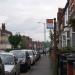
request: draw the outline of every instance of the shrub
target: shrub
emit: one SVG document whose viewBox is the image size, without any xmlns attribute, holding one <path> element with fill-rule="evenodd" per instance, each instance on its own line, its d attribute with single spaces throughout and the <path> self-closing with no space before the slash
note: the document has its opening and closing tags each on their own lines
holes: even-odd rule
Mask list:
<svg viewBox="0 0 75 75">
<path fill-rule="evenodd" d="M 69 46 L 65 46 L 67 47 L 63 47 L 57 51 L 60 53 L 68 53 L 75 52 L 74 48 Z"/>
</svg>

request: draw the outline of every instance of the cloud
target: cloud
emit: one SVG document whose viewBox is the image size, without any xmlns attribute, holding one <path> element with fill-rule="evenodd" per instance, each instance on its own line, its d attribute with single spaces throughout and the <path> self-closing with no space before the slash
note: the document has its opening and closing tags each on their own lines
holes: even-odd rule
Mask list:
<svg viewBox="0 0 75 75">
<path fill-rule="evenodd" d="M 48 18 L 53 18 L 57 16 L 58 7 L 64 7 L 66 3 L 67 0 L 0 0 L 0 23 L 3 22 L 7 23 L 6 24 L 7 29 L 13 32 L 13 33 L 20 32 L 22 34 L 28 35 L 29 36 L 33 38 L 33 39 L 40 40 L 44 40 L 43 37 L 43 24 L 39 24 L 36 22 L 42 21 L 40 22 L 45 22 L 45 19 Z M 49 34 L 48 33 L 50 32 L 47 32 L 47 39 L 49 39 L 48 36 Z"/>
<path fill-rule="evenodd" d="M 7 22 L 8 18 L 9 17 L 1 16 L 0 17 L 0 24 L 3 22 Z"/>
</svg>

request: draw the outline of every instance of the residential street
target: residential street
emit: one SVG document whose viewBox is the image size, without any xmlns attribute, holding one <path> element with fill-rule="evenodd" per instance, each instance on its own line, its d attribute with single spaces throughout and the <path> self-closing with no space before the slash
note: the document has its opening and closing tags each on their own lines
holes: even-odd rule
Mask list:
<svg viewBox="0 0 75 75">
<path fill-rule="evenodd" d="M 51 64 L 50 60 L 49 55 L 44 56 L 46 55 L 42 55 L 41 59 L 33 66 L 32 66 L 31 70 L 26 73 L 20 75 L 52 75 L 52 70 L 51 72 L 52 68 L 51 70 Z"/>
</svg>

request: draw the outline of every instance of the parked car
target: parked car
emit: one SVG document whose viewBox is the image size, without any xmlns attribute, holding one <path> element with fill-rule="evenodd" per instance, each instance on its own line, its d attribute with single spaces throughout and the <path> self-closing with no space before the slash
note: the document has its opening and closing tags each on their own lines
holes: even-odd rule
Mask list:
<svg viewBox="0 0 75 75">
<path fill-rule="evenodd" d="M 24 49 L 23 50 L 28 52 L 31 60 L 31 64 L 32 66 L 35 62 L 35 57 L 34 50 Z"/>
<path fill-rule="evenodd" d="M 34 51 L 35 56 L 35 60 L 38 61 L 39 60 L 41 56 L 39 51 Z"/>
<path fill-rule="evenodd" d="M 29 70 L 31 67 L 31 61 L 28 51 L 24 50 L 22 50 L 24 54 L 25 53 L 26 60 L 27 62 L 27 66 Z"/>
<path fill-rule="evenodd" d="M 16 58 L 13 54 L 9 53 L 0 53 L 0 56 L 4 65 L 4 67 L 5 75 L 20 75 L 20 68 L 19 65 L 20 67 L 19 62 L 18 64 Z"/>
<path fill-rule="evenodd" d="M 31 65 L 35 64 L 35 59 L 36 61 L 34 51 L 32 50 L 27 50 L 30 56 L 31 61 Z"/>
<path fill-rule="evenodd" d="M 30 58 L 27 52 L 25 50 L 25 52 L 21 50 L 14 50 L 9 52 L 13 53 L 18 59 L 19 64 L 20 62 L 20 71 L 23 72 L 27 72 L 30 67 L 31 62 L 30 59 Z"/>
<path fill-rule="evenodd" d="M 40 54 L 43 54 L 43 50 L 39 50 Z"/>
<path fill-rule="evenodd" d="M 4 66 L 2 62 L 2 59 L 0 57 L 0 75 L 5 75 L 4 68 Z"/>
<path fill-rule="evenodd" d="M 0 53 L 6 52 L 4 50 L 0 50 Z"/>
</svg>

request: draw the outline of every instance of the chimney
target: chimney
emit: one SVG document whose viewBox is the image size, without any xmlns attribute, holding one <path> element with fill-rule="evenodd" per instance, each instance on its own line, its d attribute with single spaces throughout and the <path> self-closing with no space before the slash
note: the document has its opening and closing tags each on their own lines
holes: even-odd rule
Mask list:
<svg viewBox="0 0 75 75">
<path fill-rule="evenodd" d="M 2 23 L 2 30 L 5 31 L 5 23 Z"/>
</svg>

